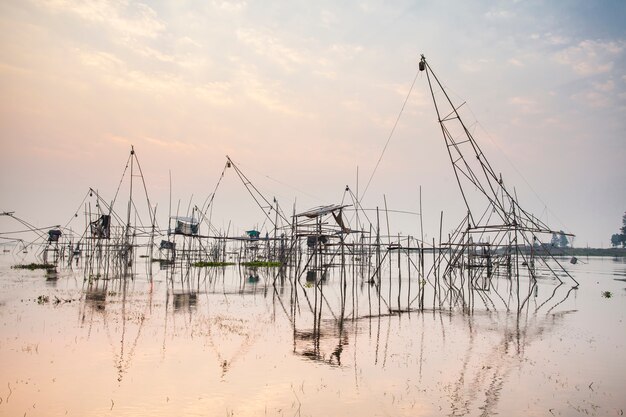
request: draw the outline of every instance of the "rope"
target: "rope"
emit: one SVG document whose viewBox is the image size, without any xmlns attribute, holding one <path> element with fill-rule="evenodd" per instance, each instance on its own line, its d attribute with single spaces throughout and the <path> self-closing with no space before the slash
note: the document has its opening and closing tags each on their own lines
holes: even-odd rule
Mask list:
<svg viewBox="0 0 626 417">
<path fill-rule="evenodd" d="M 420 73 L 419 69 L 418 69 L 412 83 L 407 95 L 405 99 L 391 131 L 389 135 L 385 145 L 380 155 L 373 171 L 361 196 L 361 201 L 365 195 L 374 176 L 378 168 L 388 146 L 398 124 L 402 114 L 410 96 L 413 89 L 416 81 Z"/>
</svg>

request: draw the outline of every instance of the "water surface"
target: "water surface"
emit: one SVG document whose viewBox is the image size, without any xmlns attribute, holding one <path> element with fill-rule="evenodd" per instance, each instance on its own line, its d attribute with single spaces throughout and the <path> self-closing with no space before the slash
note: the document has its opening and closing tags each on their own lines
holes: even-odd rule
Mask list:
<svg viewBox="0 0 626 417">
<path fill-rule="evenodd" d="M 56 274 L 10 269 L 20 261 L 9 254 L 0 255 L 0 415 L 151 416 L 189 415 L 208 416 L 359 416 L 622 415 L 626 407 L 626 313 L 626 263 L 620 258 L 588 258 L 566 268 L 581 284 L 577 291 L 544 278 L 521 313 L 478 303 L 472 311 L 449 309 L 390 313 L 395 302 L 406 309 L 404 298 L 409 278 L 405 275 L 402 289 L 397 289 L 395 275 L 380 292 L 364 280 L 348 273 L 345 280 L 337 270 L 316 286 L 315 281 L 274 280 L 274 269 L 247 270 L 235 266 L 216 269 L 196 268 L 171 274 L 155 266 L 151 280 L 145 273 L 145 264 L 138 265 L 133 279 L 86 280 L 83 270 L 60 268 Z M 494 287 L 507 288 L 508 282 L 495 282 Z"/>
</svg>

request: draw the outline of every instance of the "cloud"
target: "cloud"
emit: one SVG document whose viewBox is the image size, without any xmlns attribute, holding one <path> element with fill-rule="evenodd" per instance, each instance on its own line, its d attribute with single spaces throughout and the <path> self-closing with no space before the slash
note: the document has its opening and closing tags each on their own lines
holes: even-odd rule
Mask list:
<svg viewBox="0 0 626 417">
<path fill-rule="evenodd" d="M 28 146 L 29 152 L 37 153 L 41 157 L 48 158 L 52 158 L 56 160 L 69 160 L 76 161 L 88 159 L 92 159 L 94 157 L 93 152 L 77 147 L 68 146 L 67 144 L 60 144 L 56 143 L 52 146 L 40 145 L 35 144 Z"/>
<path fill-rule="evenodd" d="M 523 113 L 529 114 L 538 112 L 538 106 L 536 101 L 530 98 L 521 96 L 516 96 L 509 98 L 508 102 L 513 105 L 517 107 L 517 109 Z"/>
<path fill-rule="evenodd" d="M 349 111 L 354 112 L 359 112 L 363 110 L 364 108 L 364 104 L 361 100 L 355 99 L 347 99 L 349 100 L 344 100 L 339 104 L 343 107 Z"/>
<path fill-rule="evenodd" d="M 469 60 L 460 63 L 459 67 L 460 67 L 461 71 L 471 73 L 479 72 L 483 70 L 487 64 L 491 63 L 493 61 L 490 59 L 479 58 L 481 59 Z"/>
<path fill-rule="evenodd" d="M 518 67 L 523 67 L 524 65 L 525 64 L 521 61 L 515 58 L 510 58 L 507 62 L 511 65 Z"/>
<path fill-rule="evenodd" d="M 197 150 L 197 146 L 191 143 L 188 143 L 177 140 L 158 139 L 158 138 L 144 136 L 141 139 L 149 144 L 154 145 L 174 151 L 193 151 Z"/>
<path fill-rule="evenodd" d="M 305 55 L 299 51 L 284 44 L 280 38 L 268 30 L 244 29 L 238 29 L 236 32 L 237 38 L 243 43 L 252 47 L 255 52 L 259 55 L 264 56 L 278 64 L 285 72 L 290 72 L 294 71 L 296 67 L 306 63 L 307 61 Z"/>
<path fill-rule="evenodd" d="M 519 105 L 534 105 L 535 101 L 531 99 L 523 97 L 512 97 L 509 99 L 509 103 Z"/>
<path fill-rule="evenodd" d="M 616 88 L 615 82 L 611 79 L 609 79 L 603 82 L 596 81 L 591 83 L 591 88 L 587 88 L 587 89 L 572 95 L 570 98 L 575 101 L 582 103 L 587 106 L 594 108 L 606 108 L 615 105 L 615 99 L 620 99 L 620 94 L 615 92 Z"/>
<path fill-rule="evenodd" d="M 624 41 L 610 41 L 606 42 L 590 40 L 585 40 L 575 45 L 567 48 L 555 54 L 554 58 L 558 63 L 571 67 L 576 74 L 586 76 L 607 73 L 613 69 L 614 65 L 614 59 L 622 53 L 624 49 Z"/>
<path fill-rule="evenodd" d="M 330 80 L 338 79 L 336 67 L 345 62 L 354 60 L 364 49 L 361 45 L 344 44 L 333 44 L 317 52 L 309 53 L 310 59 L 310 64 L 317 69 L 313 70 L 313 74 L 319 75 Z"/>
<path fill-rule="evenodd" d="M 242 88 L 243 94 L 253 101 L 271 111 L 281 113 L 289 116 L 304 117 L 309 119 L 316 118 L 313 114 L 297 110 L 298 106 L 290 103 L 285 98 L 286 94 L 279 81 L 260 79 L 256 72 L 255 68 L 242 68 L 238 75 Z"/>
<path fill-rule="evenodd" d="M 588 90 L 577 94 L 572 95 L 571 99 L 575 101 L 581 102 L 590 107 L 597 108 L 603 108 L 611 106 L 611 100 L 609 96 L 600 92 L 592 90 Z"/>
<path fill-rule="evenodd" d="M 2 62 L 0 62 L 0 74 L 9 74 L 28 75 L 33 74 L 36 72 L 35 71 L 29 68 L 25 68 L 17 66 Z"/>
<path fill-rule="evenodd" d="M 128 68 L 126 63 L 113 54 L 102 52 L 81 52 L 81 60 L 84 66 L 91 67 L 93 73 L 104 82 L 115 87 L 151 94 L 155 93 L 169 95 L 190 95 L 216 106 L 226 106 L 234 103 L 231 95 L 232 85 L 228 82 L 214 82 L 196 83 L 190 82 L 177 75 L 163 72 L 145 72 Z"/>
<path fill-rule="evenodd" d="M 83 20 L 100 24 L 123 35 L 144 38 L 156 38 L 165 28 L 164 23 L 158 19 L 155 11 L 147 5 L 139 2 L 132 2 L 125 0 L 106 1 L 102 0 L 85 0 L 81 1 L 61 0 L 35 0 L 36 3 L 45 7 L 56 13 L 66 13 L 74 15 Z"/>
<path fill-rule="evenodd" d="M 232 13 L 238 13 L 244 11 L 247 7 L 247 1 L 227 0 L 221 0 L 219 1 L 213 1 L 213 6 L 221 10 Z"/>
<path fill-rule="evenodd" d="M 557 46 L 564 45 L 568 44 L 570 41 L 568 38 L 563 36 L 550 33 L 546 33 L 544 36 L 544 41 L 548 44 L 553 46 Z"/>
<path fill-rule="evenodd" d="M 317 70 L 313 71 L 313 75 L 314 74 L 330 80 L 336 80 L 338 75 L 336 71 L 328 71 L 320 70 Z"/>
<path fill-rule="evenodd" d="M 118 58 L 114 55 L 110 53 L 102 52 L 84 52 L 80 54 L 82 63 L 86 66 L 98 68 L 104 72 L 112 72 L 117 71 L 124 65 L 123 61 Z"/>
<path fill-rule="evenodd" d="M 178 61 L 174 55 L 164 53 L 159 50 L 146 45 L 144 42 L 135 40 L 134 38 L 129 38 L 121 41 L 121 43 L 129 49 L 141 56 L 146 58 L 150 58 L 158 61 L 170 63 L 174 63 Z"/>
<path fill-rule="evenodd" d="M 328 28 L 335 25 L 336 24 L 338 20 L 335 14 L 332 12 L 328 10 L 321 10 L 320 15 L 320 17 L 323 27 Z"/>
<path fill-rule="evenodd" d="M 106 38 L 112 45 L 119 45 L 131 51 L 140 57 L 166 63 L 175 63 L 179 61 L 176 56 L 164 52 L 162 47 L 158 49 L 148 45 L 158 39 L 161 47 L 166 28 L 166 24 L 157 17 L 157 13 L 147 5 L 140 2 L 134 2 L 127 0 L 114 0 L 110 1 L 94 0 L 73 1 L 69 0 L 32 0 L 54 13 L 73 16 L 94 25 L 99 32 L 103 31 L 107 34 Z M 85 42 L 89 42 L 88 37 L 76 39 Z M 186 43 L 193 42 L 188 37 Z"/>
<path fill-rule="evenodd" d="M 334 44 L 329 47 L 330 52 L 339 58 L 344 59 L 350 60 L 354 58 L 365 49 L 361 45 L 343 44 Z"/>
<path fill-rule="evenodd" d="M 566 125 L 566 123 L 564 123 L 562 119 L 557 116 L 553 116 L 551 117 L 547 117 L 543 119 L 544 126 L 545 125 L 550 125 L 557 126 L 561 127 Z"/>
<path fill-rule="evenodd" d="M 311 73 L 331 80 L 337 79 L 338 72 L 335 68 L 339 63 L 352 60 L 364 50 L 363 46 L 345 43 L 335 43 L 328 46 L 320 46 L 314 40 L 300 39 L 298 48 L 291 47 L 279 34 L 267 29 L 240 29 L 235 33 L 240 42 L 251 47 L 255 53 L 266 58 L 277 65 L 285 72 L 292 73 L 298 70 L 310 69 Z"/>
<path fill-rule="evenodd" d="M 610 92 L 614 90 L 615 89 L 615 85 L 614 81 L 610 79 L 603 83 L 599 82 L 594 82 L 593 85 L 594 89 L 598 91 L 605 92 Z"/>
<path fill-rule="evenodd" d="M 509 19 L 515 16 L 516 15 L 512 12 L 507 10 L 491 10 L 487 12 L 486 12 L 484 16 L 488 19 Z"/>
<path fill-rule="evenodd" d="M 429 95 L 417 88 L 413 88 L 411 95 L 407 103 L 409 106 L 422 107 L 431 107 L 431 99 Z M 395 93 L 398 97 L 404 99 L 409 92 L 410 85 L 406 84 L 398 83 L 394 83 L 390 84 L 386 84 L 381 87 L 385 88 L 388 91 Z"/>
<path fill-rule="evenodd" d="M 184 37 L 180 37 L 177 41 L 178 44 L 182 46 L 190 46 L 198 48 L 202 47 L 202 44 L 201 44 L 197 41 L 187 36 L 182 36 Z"/>
<path fill-rule="evenodd" d="M 167 151 L 184 152 L 192 152 L 198 150 L 198 146 L 192 143 L 185 142 L 178 140 L 150 137 L 152 136 L 143 136 L 129 137 L 112 134 L 110 134 L 105 137 L 106 140 L 124 145 L 125 146 L 145 144 L 149 144 L 151 146 L 156 146 Z"/>
<path fill-rule="evenodd" d="M 109 135 L 106 139 L 113 142 L 120 143 L 125 145 L 129 145 L 133 142 L 129 139 L 125 137 L 117 135 Z"/>
<path fill-rule="evenodd" d="M 372 13 L 376 11 L 377 10 L 376 6 L 371 2 L 364 1 L 360 2 L 358 6 L 360 10 L 366 13 Z"/>
</svg>

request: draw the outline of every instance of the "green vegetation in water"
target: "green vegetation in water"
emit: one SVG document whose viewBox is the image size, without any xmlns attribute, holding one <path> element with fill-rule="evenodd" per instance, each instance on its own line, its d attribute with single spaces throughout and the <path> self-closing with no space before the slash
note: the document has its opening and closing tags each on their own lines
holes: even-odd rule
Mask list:
<svg viewBox="0 0 626 417">
<path fill-rule="evenodd" d="M 46 295 L 39 295 L 35 301 L 40 305 L 47 304 L 50 302 L 50 297 Z M 63 303 L 71 303 L 77 300 L 71 299 L 62 299 L 54 295 L 54 299 L 52 301 L 53 304 L 56 305 Z"/>
<path fill-rule="evenodd" d="M 609 291 L 603 291 L 602 293 L 602 297 L 606 298 L 610 298 L 612 297 L 612 293 Z"/>
<path fill-rule="evenodd" d="M 192 266 L 197 267 L 219 267 L 233 265 L 235 264 L 231 262 L 221 262 L 203 261 L 199 261 L 194 263 L 193 262 Z"/>
<path fill-rule="evenodd" d="M 583 257 L 587 256 L 592 257 L 596 256 L 601 257 L 626 257 L 626 248 L 574 248 L 544 247 L 546 248 L 539 247 L 532 250 L 537 254 L 547 254 L 548 252 L 552 255 L 557 256 L 565 256 L 569 257 L 574 256 L 579 257 Z M 525 253 L 530 253 L 531 249 L 529 246 L 520 249 Z"/>
<path fill-rule="evenodd" d="M 27 269 L 31 270 L 44 269 L 48 270 L 49 269 L 54 269 L 56 265 L 43 263 L 42 264 L 34 263 L 29 263 L 31 264 L 16 265 L 12 266 L 12 268 L 17 269 Z"/>
<path fill-rule="evenodd" d="M 253 261 L 249 262 L 242 262 L 241 265 L 249 267 L 278 267 L 282 266 L 282 263 L 277 261 Z"/>
</svg>

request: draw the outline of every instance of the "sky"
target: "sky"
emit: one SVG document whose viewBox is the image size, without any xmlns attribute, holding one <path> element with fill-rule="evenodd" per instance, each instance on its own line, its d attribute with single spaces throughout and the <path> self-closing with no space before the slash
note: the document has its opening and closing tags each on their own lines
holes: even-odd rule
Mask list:
<svg viewBox="0 0 626 417">
<path fill-rule="evenodd" d="M 608 247 L 611 234 L 618 232 L 626 204 L 626 1 L 271 1 L 128 1 L 2 0 L 0 12 L 0 211 L 10 211 L 40 227 L 66 223 L 79 209 L 90 186 L 111 202 L 119 183 L 132 145 L 136 150 L 151 200 L 162 225 L 170 212 L 181 213 L 194 203 L 200 206 L 215 188 L 228 156 L 270 200 L 275 197 L 287 213 L 342 201 L 346 185 L 363 197 L 363 205 L 417 213 L 422 192 L 422 216 L 427 236 L 435 236 L 442 210 L 445 230 L 453 230 L 465 213 L 437 120 L 426 78 L 416 70 L 422 53 L 457 105 L 463 103 L 463 117 L 493 167 L 515 191 L 522 206 L 555 229 L 575 233 L 574 246 Z M 226 170 L 215 197 L 214 222 L 237 233 L 263 221 L 263 217 L 232 169 Z M 390 229 L 405 234 L 419 235 L 417 214 L 399 214 L 390 221 Z M 364 192 L 381 154 L 380 164 Z M 0 229 L 11 229 L 4 218 Z"/>
</svg>

